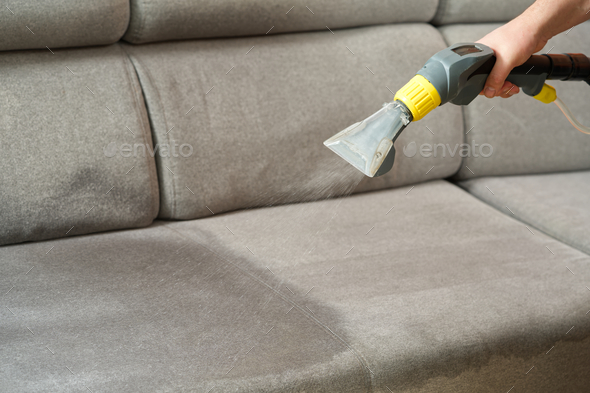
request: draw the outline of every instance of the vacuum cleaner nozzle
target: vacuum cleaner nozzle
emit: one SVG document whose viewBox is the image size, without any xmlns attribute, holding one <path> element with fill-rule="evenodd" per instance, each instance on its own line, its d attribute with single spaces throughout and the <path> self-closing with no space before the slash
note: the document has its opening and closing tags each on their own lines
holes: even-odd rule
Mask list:
<svg viewBox="0 0 590 393">
<path fill-rule="evenodd" d="M 395 156 L 395 150 L 393 144 L 402 131 L 412 120 L 412 114 L 405 104 L 398 100 L 384 104 L 383 108 L 366 119 L 347 128 L 325 141 L 324 145 L 333 151 L 367 176 L 372 177 L 380 176 L 386 173 L 392 168 Z"/>
</svg>

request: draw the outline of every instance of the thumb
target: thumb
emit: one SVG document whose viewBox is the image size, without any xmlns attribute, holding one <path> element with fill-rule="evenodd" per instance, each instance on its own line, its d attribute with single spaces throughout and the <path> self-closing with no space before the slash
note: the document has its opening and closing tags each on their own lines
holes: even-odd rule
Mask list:
<svg viewBox="0 0 590 393">
<path fill-rule="evenodd" d="M 483 92 L 486 97 L 491 98 L 500 95 L 501 91 L 500 91 L 503 86 L 506 79 L 511 71 L 513 67 L 507 62 L 500 57 L 497 57 L 496 62 L 492 70 L 488 76 Z"/>
</svg>

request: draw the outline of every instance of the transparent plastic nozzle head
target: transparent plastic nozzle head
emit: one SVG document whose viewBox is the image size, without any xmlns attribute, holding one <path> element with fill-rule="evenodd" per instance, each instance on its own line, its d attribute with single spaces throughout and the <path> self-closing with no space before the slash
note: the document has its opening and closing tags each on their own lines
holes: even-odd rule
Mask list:
<svg viewBox="0 0 590 393">
<path fill-rule="evenodd" d="M 380 176 L 391 170 L 395 157 L 395 150 L 393 144 L 402 131 L 412 120 L 411 113 L 404 104 L 399 101 L 395 101 L 384 104 L 382 109 L 360 122 L 354 124 L 325 141 L 324 145 L 333 151 L 367 176 L 372 177 Z"/>
</svg>

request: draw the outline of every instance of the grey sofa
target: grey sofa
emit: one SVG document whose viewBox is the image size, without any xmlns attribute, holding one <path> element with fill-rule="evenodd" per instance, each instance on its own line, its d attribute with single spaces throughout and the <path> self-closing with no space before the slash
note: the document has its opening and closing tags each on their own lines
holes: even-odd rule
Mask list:
<svg viewBox="0 0 590 393">
<path fill-rule="evenodd" d="M 590 392 L 590 206 L 590 138 L 572 129 L 556 107 L 545 105 L 522 94 L 508 100 L 479 98 L 466 108 L 445 105 L 409 127 L 396 143 L 398 158 L 390 174 L 367 180 L 322 145 L 323 140 L 377 110 L 437 51 L 455 42 L 473 41 L 525 9 L 532 1 L 400 0 L 293 2 L 250 0 L 159 1 L 111 0 L 92 3 L 63 0 L 51 3 L 9 1 L 0 12 L 0 149 L 0 349 L 0 392 L 582 392 Z M 590 53 L 590 24 L 583 24 L 549 41 L 546 51 Z M 586 125 L 590 123 L 588 85 L 555 82 L 558 93 Z M 488 144 L 485 154 L 473 154 L 476 145 Z M 461 154 L 455 149 L 472 145 L 472 154 Z"/>
</svg>

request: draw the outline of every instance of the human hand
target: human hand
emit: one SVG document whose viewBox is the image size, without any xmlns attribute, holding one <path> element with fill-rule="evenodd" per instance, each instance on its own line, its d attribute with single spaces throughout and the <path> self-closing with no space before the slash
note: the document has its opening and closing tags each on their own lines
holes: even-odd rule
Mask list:
<svg viewBox="0 0 590 393">
<path fill-rule="evenodd" d="M 537 31 L 534 27 L 528 24 L 526 20 L 517 18 L 498 28 L 482 38 L 478 42 L 488 46 L 494 50 L 496 57 L 496 63 L 488 77 L 484 88 L 481 93 L 490 99 L 497 96 L 507 98 L 519 92 L 519 87 L 505 80 L 513 68 L 522 64 L 534 53 L 541 50 L 547 42 Z"/>
</svg>

